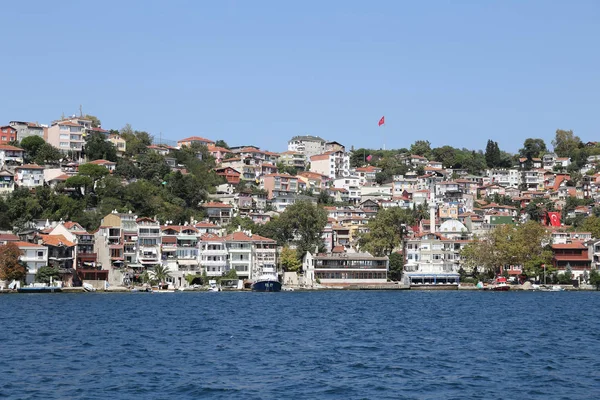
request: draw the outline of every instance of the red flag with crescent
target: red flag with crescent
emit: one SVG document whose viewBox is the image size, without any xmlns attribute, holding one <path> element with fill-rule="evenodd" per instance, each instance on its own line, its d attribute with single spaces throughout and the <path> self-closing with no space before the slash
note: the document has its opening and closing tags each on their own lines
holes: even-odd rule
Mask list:
<svg viewBox="0 0 600 400">
<path fill-rule="evenodd" d="M 378 123 L 378 126 L 384 125 L 385 123 L 385 116 L 382 116 Z"/>
<path fill-rule="evenodd" d="M 550 224 L 551 225 L 557 227 L 561 226 L 561 213 L 559 212 L 548 212 L 548 216 Z"/>
</svg>

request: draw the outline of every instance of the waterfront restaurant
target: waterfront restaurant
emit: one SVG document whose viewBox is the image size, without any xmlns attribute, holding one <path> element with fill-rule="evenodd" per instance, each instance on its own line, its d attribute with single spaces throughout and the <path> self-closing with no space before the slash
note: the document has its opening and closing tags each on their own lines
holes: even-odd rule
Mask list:
<svg viewBox="0 0 600 400">
<path fill-rule="evenodd" d="M 386 283 L 389 261 L 388 257 L 375 257 L 368 253 L 331 253 L 314 255 L 309 252 L 307 252 L 303 260 L 303 268 L 305 275 L 305 279 L 308 284 L 314 285 L 317 281 L 326 286 L 342 286 Z"/>
</svg>

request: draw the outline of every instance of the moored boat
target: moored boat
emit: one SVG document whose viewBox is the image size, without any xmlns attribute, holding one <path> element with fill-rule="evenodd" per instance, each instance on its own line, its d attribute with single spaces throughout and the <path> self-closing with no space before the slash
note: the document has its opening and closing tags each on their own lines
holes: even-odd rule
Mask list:
<svg viewBox="0 0 600 400">
<path fill-rule="evenodd" d="M 277 292 L 281 291 L 282 286 L 278 278 L 275 266 L 271 265 L 265 265 L 262 269 L 262 273 L 252 285 L 252 290 L 262 292 Z"/>
<path fill-rule="evenodd" d="M 505 277 L 497 277 L 492 287 L 493 291 L 508 291 L 510 288 Z"/>
</svg>

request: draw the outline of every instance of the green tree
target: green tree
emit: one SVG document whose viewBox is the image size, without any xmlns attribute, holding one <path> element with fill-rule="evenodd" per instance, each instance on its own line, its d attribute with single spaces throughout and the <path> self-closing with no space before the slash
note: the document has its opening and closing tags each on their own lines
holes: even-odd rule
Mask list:
<svg viewBox="0 0 600 400">
<path fill-rule="evenodd" d="M 298 257 L 297 251 L 287 246 L 282 249 L 280 256 L 280 262 L 282 267 L 284 271 L 289 272 L 296 272 L 300 270 L 302 264 Z"/>
<path fill-rule="evenodd" d="M 164 181 L 165 176 L 172 171 L 162 155 L 153 152 L 148 153 L 138 156 L 138 161 L 141 178 L 160 184 Z"/>
<path fill-rule="evenodd" d="M 168 279 L 172 277 L 170 274 L 170 270 L 169 270 L 168 266 L 161 264 L 156 264 L 153 269 L 152 273 L 154 280 L 155 280 L 160 284 L 164 284 L 167 280 Z"/>
<path fill-rule="evenodd" d="M 431 157 L 431 145 L 429 141 L 425 140 L 417 140 L 411 145 L 410 150 L 409 150 L 412 155 L 419 155 L 427 158 Z"/>
<path fill-rule="evenodd" d="M 98 165 L 90 163 L 85 163 L 87 164 L 80 165 L 78 169 L 78 174 L 81 175 L 87 176 L 91 178 L 93 182 L 95 182 L 101 179 L 106 176 L 110 173 L 108 169 L 102 165 Z"/>
<path fill-rule="evenodd" d="M 404 259 L 401 254 L 396 252 L 392 252 L 389 256 L 389 278 L 394 281 L 401 281 L 402 273 L 404 265 Z"/>
<path fill-rule="evenodd" d="M 47 283 L 47 284 L 51 282 L 51 280 L 57 280 L 61 277 L 58 269 L 51 266 L 45 266 L 39 268 L 35 276 L 35 282 Z"/>
<path fill-rule="evenodd" d="M 405 226 L 414 223 L 414 216 L 410 210 L 395 207 L 393 208 L 387 208 L 379 211 L 376 216 L 369 221 L 367 226 L 368 232 L 360 236 L 359 241 L 360 248 L 363 249 L 376 256 L 388 255 L 396 248 L 400 246 L 406 232 Z"/>
<path fill-rule="evenodd" d="M 315 248 L 323 249 L 322 232 L 327 222 L 327 212 L 320 206 L 316 205 L 309 201 L 303 200 L 297 202 L 290 206 L 281 214 L 280 219 L 286 230 L 293 232 L 294 242 L 296 246 L 299 258 L 303 257 L 307 251 L 315 252 Z"/>
<path fill-rule="evenodd" d="M 600 238 L 600 218 L 596 215 L 592 215 L 586 218 L 585 218 L 581 227 L 582 230 L 586 232 L 590 232 L 591 233 L 593 238 Z"/>
<path fill-rule="evenodd" d="M 519 156 L 526 159 L 530 160 L 534 158 L 538 158 L 543 156 L 547 152 L 547 148 L 544 140 L 539 138 L 526 138 L 523 144 L 523 148 L 519 149 Z"/>
<path fill-rule="evenodd" d="M 97 128 L 101 126 L 101 122 L 97 117 L 92 115 L 87 114 L 82 117 L 82 118 L 91 121 L 92 127 Z"/>
<path fill-rule="evenodd" d="M 117 161 L 117 154 L 115 146 L 110 142 L 106 139 L 104 135 L 99 133 L 92 133 L 87 139 L 84 150 L 87 158 L 90 161 L 102 159 L 115 162 Z"/>
<path fill-rule="evenodd" d="M 497 142 L 490 140 L 488 140 L 486 147 L 485 153 L 485 157 L 486 163 L 489 168 L 495 168 L 500 166 L 502 157 L 501 158 L 501 153 Z"/>
<path fill-rule="evenodd" d="M 19 258 L 23 253 L 15 243 L 10 243 L 10 242 L 5 245 L 0 246 L 0 280 L 9 281 L 15 280 L 18 281 L 22 281 L 25 277 L 27 272 L 26 267 L 21 264 Z"/>
<path fill-rule="evenodd" d="M 590 284 L 596 287 L 596 290 L 600 290 L 600 273 L 598 270 L 594 269 L 592 269 L 589 275 L 589 280 Z"/>
<path fill-rule="evenodd" d="M 45 143 L 39 147 L 36 153 L 36 155 L 33 161 L 38 164 L 44 164 L 55 163 L 59 161 L 64 157 L 60 150 L 51 145 L 47 143 Z"/>
<path fill-rule="evenodd" d="M 229 147 L 227 143 L 223 140 L 218 140 L 215 142 L 215 146 L 217 147 L 221 147 L 227 149 L 229 149 Z"/>
<path fill-rule="evenodd" d="M 554 152 L 560 157 L 573 157 L 577 149 L 583 146 L 583 144 L 580 138 L 574 134 L 572 130 L 563 130 L 560 129 L 556 130 L 555 139 L 551 142 L 554 148 Z"/>
<path fill-rule="evenodd" d="M 37 154 L 41 146 L 46 143 L 42 137 L 36 136 L 29 136 L 21 139 L 20 147 L 25 150 L 27 162 L 30 162 L 36 159 Z"/>
<path fill-rule="evenodd" d="M 147 151 L 147 147 L 152 144 L 153 137 L 149 133 L 142 131 L 133 130 L 130 124 L 126 124 L 121 130 L 120 133 L 121 137 L 126 141 L 126 156 L 134 156 L 145 153 Z"/>
<path fill-rule="evenodd" d="M 114 174 L 119 176 L 125 179 L 131 180 L 139 178 L 141 176 L 141 172 L 139 168 L 128 158 L 118 158 Z"/>
</svg>

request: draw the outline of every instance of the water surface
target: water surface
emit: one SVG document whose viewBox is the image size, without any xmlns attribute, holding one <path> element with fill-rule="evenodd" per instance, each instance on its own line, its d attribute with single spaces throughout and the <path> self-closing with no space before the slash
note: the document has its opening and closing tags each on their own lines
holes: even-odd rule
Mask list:
<svg viewBox="0 0 600 400">
<path fill-rule="evenodd" d="M 0 296 L 0 323 L 3 341 L 0 350 L 0 399 L 165 399 L 169 398 L 250 399 L 523 399 L 591 399 L 600 397 L 600 320 L 600 292 L 515 293 L 386 291 L 329 291 L 315 292 L 250 293 L 246 292 L 148 294 L 37 294 Z"/>
</svg>

